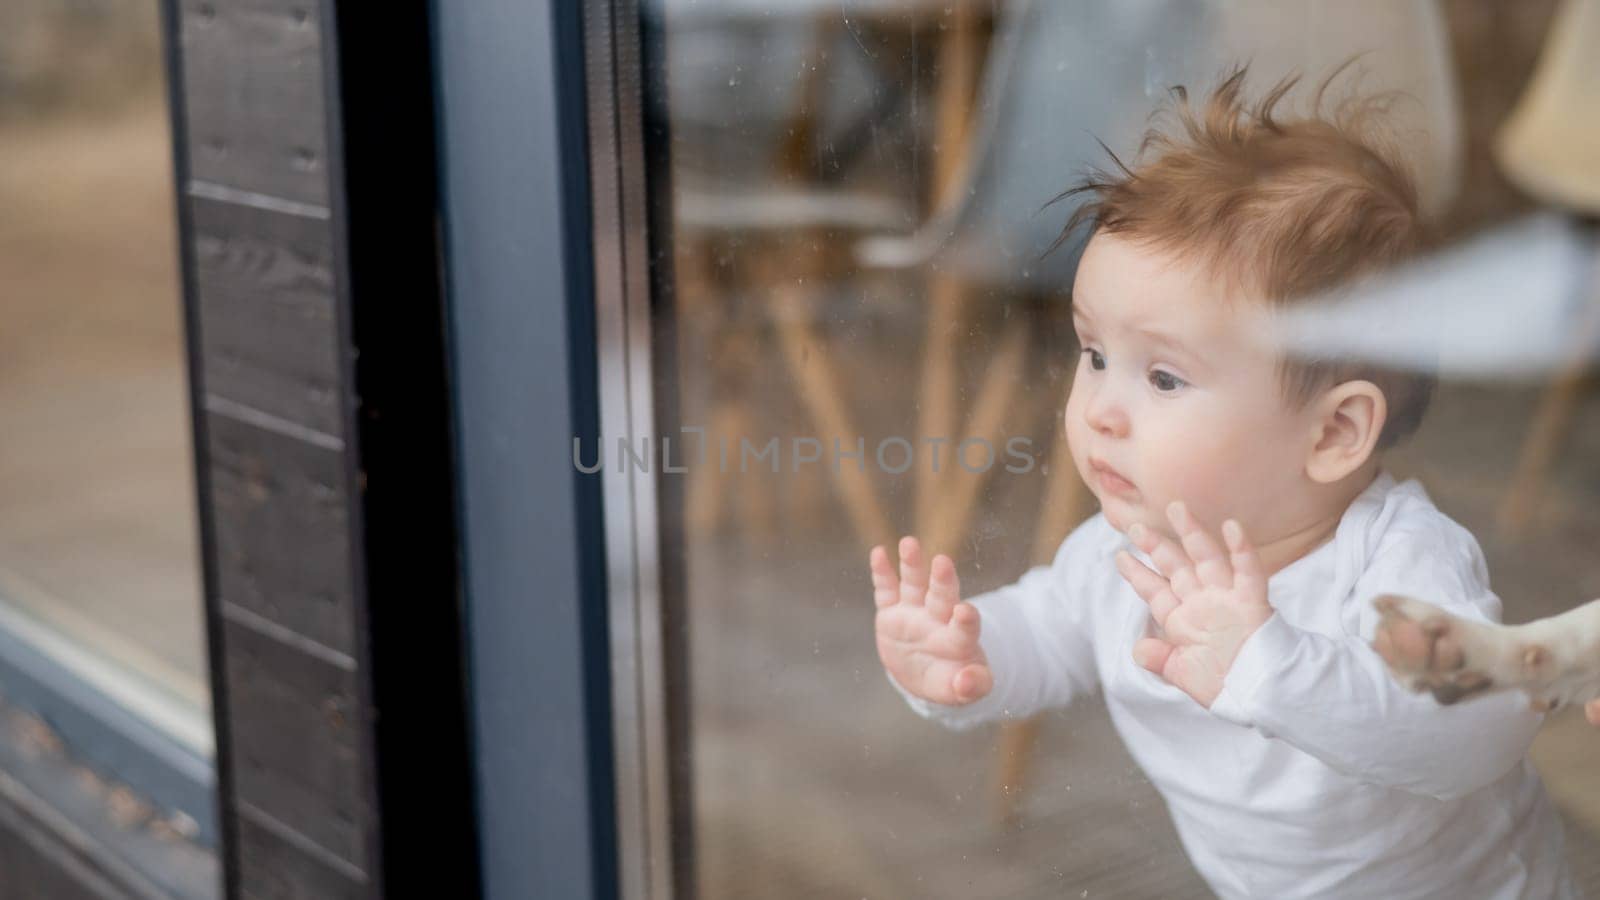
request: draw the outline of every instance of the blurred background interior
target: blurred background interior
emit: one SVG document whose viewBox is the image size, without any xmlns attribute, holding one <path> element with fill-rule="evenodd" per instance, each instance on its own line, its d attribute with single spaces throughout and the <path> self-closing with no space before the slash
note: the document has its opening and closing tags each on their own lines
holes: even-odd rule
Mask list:
<svg viewBox="0 0 1600 900">
<path fill-rule="evenodd" d="M 1600 148 L 1586 128 L 1600 73 L 1578 48 L 1600 38 L 1598 4 L 1547 0 L 1119 2 L 655 0 L 644 5 L 651 154 L 670 161 L 672 188 L 653 195 L 671 268 L 658 265 L 658 382 L 658 429 L 705 428 L 713 461 L 682 476 L 682 504 L 663 506 L 662 528 L 681 529 L 688 559 L 685 596 L 669 598 L 670 638 L 688 673 L 695 865 L 701 897 L 1204 897 L 1156 796 L 1093 703 L 968 733 L 949 733 L 912 715 L 886 683 L 873 647 L 866 549 L 909 532 L 955 557 L 967 595 L 1002 585 L 1049 557 L 1069 529 L 1095 510 L 1055 439 L 1075 353 L 1067 309 L 1076 247 L 1041 258 L 1071 210 L 1045 204 L 1109 148 L 1131 156 L 1148 112 L 1173 83 L 1204 90 L 1231 61 L 1250 61 L 1256 88 L 1296 70 L 1313 82 L 1356 53 L 1359 73 L 1345 88 L 1404 91 L 1394 117 L 1431 215 L 1452 249 L 1541 212 L 1570 223 L 1594 218 Z M 1508 622 L 1554 614 L 1600 594 L 1600 407 L 1584 357 L 1545 351 L 1533 366 L 1457 366 L 1449 370 L 1421 434 L 1393 456 L 1392 469 L 1421 479 L 1441 508 L 1479 536 Z M 1600 736 L 1570 711 L 1550 717 L 1533 755 L 1567 820 L 1572 859 L 1589 890 L 1600 897 Z M 1025 474 L 918 463 L 899 476 L 873 464 L 872 450 L 885 436 L 985 437 L 995 446 L 1026 435 L 1040 464 Z M 1599 295 L 1495 298 L 1501 318 L 1554 310 L 1563 334 L 1590 334 Z M 739 472 L 739 439 L 758 448 L 778 437 L 782 473 L 759 461 Z M 834 436 L 850 450 L 864 436 L 868 465 L 828 468 Z M 792 438 L 820 437 L 824 463 L 793 468 Z M 719 441 L 729 446 L 729 473 L 715 465 Z"/>
</svg>

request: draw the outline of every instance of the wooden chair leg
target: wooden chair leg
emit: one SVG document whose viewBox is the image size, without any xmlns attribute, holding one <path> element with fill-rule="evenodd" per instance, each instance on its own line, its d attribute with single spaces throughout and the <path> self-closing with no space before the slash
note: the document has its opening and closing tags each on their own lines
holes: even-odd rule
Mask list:
<svg viewBox="0 0 1600 900">
<path fill-rule="evenodd" d="M 1005 723 L 1002 727 L 997 749 L 997 764 L 991 815 L 997 825 L 1010 825 L 1017 820 L 1017 808 L 1022 796 L 1023 784 L 1036 743 L 1041 724 L 1040 715 L 1028 719 Z"/>
<path fill-rule="evenodd" d="M 736 486 L 734 499 L 739 509 L 739 518 L 746 537 L 763 546 L 771 546 L 776 540 L 778 531 L 777 512 L 778 479 L 783 477 L 781 465 L 778 474 L 771 471 L 769 463 L 756 463 L 747 471 L 743 470 L 744 457 L 741 445 L 730 435 L 729 462 L 730 472 L 738 472 L 732 483 Z M 733 433 L 739 437 L 762 434 L 749 403 L 740 405 L 738 424 Z"/>
<path fill-rule="evenodd" d="M 1068 445 L 1060 423 L 1065 397 L 1063 392 L 1062 403 L 1050 410 L 1054 439 L 1047 477 L 1046 498 L 1040 512 L 1032 557 L 1037 564 L 1050 563 L 1061 542 L 1075 525 L 1088 514 L 1092 498 L 1075 470 Z M 992 809 L 997 824 L 1007 825 L 1015 822 L 1017 805 L 1021 802 L 1034 746 L 1040 729 L 1040 718 L 1036 716 L 1031 719 L 1003 724 L 997 748 L 995 787 Z"/>
<path fill-rule="evenodd" d="M 939 73 L 936 91 L 935 127 L 938 147 L 932 184 L 932 208 L 942 210 L 957 202 L 957 193 L 965 182 L 964 173 L 970 153 L 969 136 L 981 42 L 977 32 L 977 4 L 968 0 L 958 0 L 952 5 L 949 26 L 939 49 Z M 934 269 L 929 281 L 929 309 L 924 346 L 924 366 L 919 396 L 918 451 L 921 437 L 954 439 L 958 405 L 955 379 L 955 356 L 967 291 L 963 280 L 947 271 Z M 950 480 L 920 464 L 916 470 L 913 520 L 919 533 L 924 533 L 931 517 L 937 510 L 941 490 Z"/>
<path fill-rule="evenodd" d="M 816 429 L 818 438 L 825 443 L 824 456 L 831 477 L 839 490 L 853 527 L 865 543 L 892 546 L 896 538 L 893 528 L 874 490 L 867 472 L 867 459 L 858 466 L 846 460 L 833 472 L 831 442 L 835 436 L 846 442 L 860 434 L 843 404 L 830 358 L 807 324 L 796 313 L 799 297 L 777 298 L 774 304 L 777 334 L 785 364 Z"/>
<path fill-rule="evenodd" d="M 1065 395 L 1063 402 L 1052 411 L 1054 438 L 1046 481 L 1046 498 L 1040 511 L 1032 557 L 1036 564 L 1047 564 L 1053 560 L 1055 552 L 1072 529 L 1092 513 L 1093 498 L 1076 470 L 1062 424 Z"/>
<path fill-rule="evenodd" d="M 949 471 L 942 480 L 946 493 L 934 507 L 936 513 L 926 522 L 917 522 L 929 551 L 949 553 L 965 531 L 984 485 L 995 469 L 1005 464 L 1002 450 L 1004 422 L 1015 401 L 1027 353 L 1027 329 L 1020 322 L 1011 327 L 985 373 L 985 377 L 973 406 L 970 421 L 961 438 L 974 437 L 986 440 L 996 456 L 991 466 L 982 472 L 973 472 L 962 469 L 958 458 L 959 446 L 954 435 L 949 446 Z"/>
<path fill-rule="evenodd" d="M 963 317 L 965 286 L 959 279 L 946 273 L 937 273 L 931 277 L 928 316 L 924 344 L 924 360 L 919 387 L 917 433 L 917 450 L 919 457 L 924 451 L 923 438 L 944 439 L 943 451 L 958 436 L 953 433 L 957 418 L 957 397 L 955 363 L 957 339 Z M 918 463 L 914 474 L 913 521 L 919 534 L 925 534 L 938 507 L 941 490 L 948 482 L 948 468 L 954 464 L 946 450 L 941 472 L 934 472 L 931 464 Z"/>
<path fill-rule="evenodd" d="M 822 449 L 822 462 L 810 464 L 790 476 L 786 517 L 791 519 L 800 533 L 815 533 L 824 526 L 823 514 L 832 457 L 832 447 L 826 444 Z"/>
<path fill-rule="evenodd" d="M 1510 538 L 1519 535 L 1532 519 L 1551 463 L 1570 423 L 1585 386 L 1586 376 L 1591 366 L 1589 355 L 1600 337 L 1600 294 L 1590 297 L 1574 330 L 1572 346 L 1577 354 L 1562 370 L 1542 399 L 1497 513 L 1497 528 Z M 1600 283 L 1600 264 L 1594 271 L 1595 283 Z"/>
<path fill-rule="evenodd" d="M 692 535 L 709 536 L 721 526 L 728 475 L 720 469 L 717 449 L 713 444 L 718 440 L 735 434 L 740 422 L 735 406 L 723 401 L 711 413 L 708 432 L 703 436 L 707 443 L 704 463 L 692 466 L 688 475 L 685 504 L 685 521 Z"/>
<path fill-rule="evenodd" d="M 777 538 L 777 524 L 774 477 L 759 471 L 741 472 L 740 439 L 758 437 L 751 383 L 761 358 L 760 340 L 749 327 L 729 318 L 710 342 L 712 397 L 710 430 L 702 436 L 707 443 L 705 465 L 692 467 L 686 501 L 686 523 L 695 533 L 706 534 L 719 528 L 729 511 L 742 523 L 744 535 L 766 544 Z M 726 469 L 721 444 L 726 444 Z M 728 489 L 735 488 L 730 499 Z"/>
<path fill-rule="evenodd" d="M 1512 537 L 1520 536 L 1533 517 L 1551 464 L 1568 428 L 1585 384 L 1585 372 L 1574 368 L 1563 374 L 1546 392 L 1537 411 L 1528 436 L 1523 445 L 1516 467 L 1503 496 L 1497 515 L 1497 526 L 1503 536 Z"/>
</svg>

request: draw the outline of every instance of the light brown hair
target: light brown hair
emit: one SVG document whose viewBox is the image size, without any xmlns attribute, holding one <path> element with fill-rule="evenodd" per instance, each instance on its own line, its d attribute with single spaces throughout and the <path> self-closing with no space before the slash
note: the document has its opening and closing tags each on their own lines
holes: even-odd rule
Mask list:
<svg viewBox="0 0 1600 900">
<path fill-rule="evenodd" d="M 1055 200 L 1083 197 L 1055 245 L 1059 246 L 1084 224 L 1202 264 L 1215 276 L 1232 278 L 1276 304 L 1288 304 L 1333 290 L 1416 256 L 1430 243 L 1412 176 L 1384 132 L 1382 119 L 1396 95 L 1349 96 L 1324 113 L 1325 95 L 1348 61 L 1317 86 L 1308 116 L 1284 116 L 1279 107 L 1300 79 L 1295 75 L 1279 81 L 1252 106 L 1243 95 L 1246 67 L 1235 67 L 1198 109 L 1180 85 L 1145 135 L 1131 169 L 1106 148 L 1115 168 L 1094 171 Z M 1286 359 L 1281 367 L 1285 397 L 1301 405 L 1336 383 L 1359 378 L 1374 382 L 1385 394 L 1389 414 L 1377 447 L 1387 449 L 1417 429 L 1436 383 L 1432 373 L 1399 372 L 1342 359 Z M 1176 117 L 1179 128 L 1165 127 L 1167 117 Z"/>
</svg>

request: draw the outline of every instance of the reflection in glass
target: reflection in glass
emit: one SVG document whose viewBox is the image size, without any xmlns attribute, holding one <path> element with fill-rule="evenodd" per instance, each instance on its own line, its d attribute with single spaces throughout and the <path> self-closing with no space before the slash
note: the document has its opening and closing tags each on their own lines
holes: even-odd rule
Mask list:
<svg viewBox="0 0 1600 900">
<path fill-rule="evenodd" d="M 211 733 L 202 624 L 190 423 L 185 368 L 169 127 L 156 2 L 97 4 L 24 3 L 8 5 L 0 32 L 0 190 L 6 213 L 0 224 L 0 267 L 5 323 L 0 335 L 0 598 L 0 625 L 45 644 L 58 661 L 203 753 L 210 754 Z"/>
<path fill-rule="evenodd" d="M 663 509 L 663 527 L 683 530 L 688 580 L 680 603 L 689 687 L 695 866 L 701 896 L 1207 896 L 1159 797 L 1126 751 L 1100 702 L 1081 702 L 1023 723 L 950 733 L 916 717 L 887 683 L 873 644 L 866 549 L 908 532 L 955 558 L 967 597 L 1013 582 L 1095 509 L 1059 439 L 1062 407 L 1077 358 L 1068 303 L 1079 247 L 1044 256 L 1072 208 L 1047 203 L 1111 151 L 1131 160 L 1149 112 L 1174 82 L 1207 89 L 1230 62 L 1251 58 L 1254 90 L 1296 69 L 1314 81 L 1357 53 L 1362 89 L 1404 91 L 1393 115 L 1446 248 L 1489 267 L 1506 245 L 1471 241 L 1537 206 L 1510 183 L 1489 149 L 1545 44 L 1549 2 L 1509 25 L 1493 3 L 1023 3 L 656 1 L 643 10 L 662 82 L 646 86 L 666 108 L 671 181 L 655 185 L 672 279 L 661 283 L 676 369 L 658 373 L 679 405 L 658 411 L 665 435 L 683 426 L 690 459 L 680 509 Z M 1396 475 L 1419 477 L 1437 504 L 1482 543 L 1508 622 L 1552 615 L 1600 593 L 1591 547 L 1600 525 L 1586 449 L 1598 436 L 1589 395 L 1557 391 L 1563 441 L 1542 441 L 1532 409 L 1551 406 L 1559 364 L 1448 368 L 1420 433 L 1388 459 Z M 1571 712 L 1547 721 L 1532 755 L 1564 820 L 1575 877 L 1595 885 L 1600 812 L 1587 766 L 1600 737 Z"/>
</svg>

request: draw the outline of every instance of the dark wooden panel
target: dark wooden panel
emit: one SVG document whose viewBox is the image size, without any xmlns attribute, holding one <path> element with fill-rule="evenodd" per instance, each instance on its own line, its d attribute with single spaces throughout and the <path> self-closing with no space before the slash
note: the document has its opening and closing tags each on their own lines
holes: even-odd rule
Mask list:
<svg viewBox="0 0 1600 900">
<path fill-rule="evenodd" d="M 188 117 L 189 177 L 306 204 L 328 206 L 329 194 L 320 3 L 315 0 L 182 0 L 180 29 L 184 68 L 183 94 Z"/>
<path fill-rule="evenodd" d="M 333 898 L 379 895 L 386 877 L 415 892 L 409 873 L 441 874 L 466 894 L 476 864 L 460 658 L 449 427 L 437 261 L 428 2 L 419 0 L 361 8 L 328 0 L 170 0 L 182 67 L 180 161 L 199 425 L 210 632 L 218 703 L 223 810 L 230 834 L 229 885 L 235 896 Z M 382 618 L 367 608 L 370 572 L 364 558 L 380 561 L 376 592 L 420 594 L 431 604 L 392 604 Z M 354 227 L 366 236 L 363 315 L 349 295 L 354 244 L 340 244 Z M 365 219 L 347 219 L 348 178 L 358 168 L 367 187 L 355 190 Z M 376 515 L 367 509 L 369 474 L 387 499 Z M 403 525 L 419 511 L 432 519 L 422 531 Z M 391 646 L 386 670 L 374 667 L 371 655 Z M 390 704 L 380 733 L 374 695 Z M 381 789 L 374 754 L 382 750 L 387 766 Z M 358 385 L 370 386 L 380 404 L 364 403 Z M 408 841 L 393 855 L 388 840 L 397 832 Z M 393 822 L 378 820 L 379 790 Z"/>
<path fill-rule="evenodd" d="M 332 74 L 325 69 L 323 24 L 332 20 L 330 0 L 174 0 L 183 116 L 179 180 L 185 194 L 189 308 L 198 343 L 194 346 L 209 590 L 208 608 L 220 717 L 223 805 L 233 837 L 229 883 L 242 897 L 333 898 L 370 896 L 378 883 L 370 751 L 372 714 L 365 697 L 357 548 L 351 543 L 360 500 L 351 496 L 348 431 L 353 421 L 344 406 L 348 368 L 342 322 L 339 235 L 330 200 L 340 180 L 329 159 L 329 103 L 336 103 Z"/>
<path fill-rule="evenodd" d="M 361 721 L 356 691 L 356 673 L 232 621 L 225 626 L 227 686 L 235 711 L 231 739 L 238 802 L 257 809 L 364 872 L 368 869 L 365 830 L 369 816 L 362 787 L 363 767 L 356 730 Z"/>
<path fill-rule="evenodd" d="M 192 198 L 193 246 L 200 305 L 206 392 L 326 434 L 339 435 L 343 430 L 338 387 L 340 374 L 334 276 L 331 267 L 330 221 L 202 198 Z"/>
<path fill-rule="evenodd" d="M 243 607 L 333 650 L 349 655 L 354 649 L 350 549 L 342 451 L 315 445 L 220 414 L 207 414 L 211 498 L 215 516 L 216 564 L 220 597 L 225 603 Z"/>
<path fill-rule="evenodd" d="M 366 882 L 350 873 L 339 871 L 306 854 L 246 815 L 239 823 L 241 878 L 240 896 L 252 900 L 352 900 L 368 896 Z"/>
</svg>

